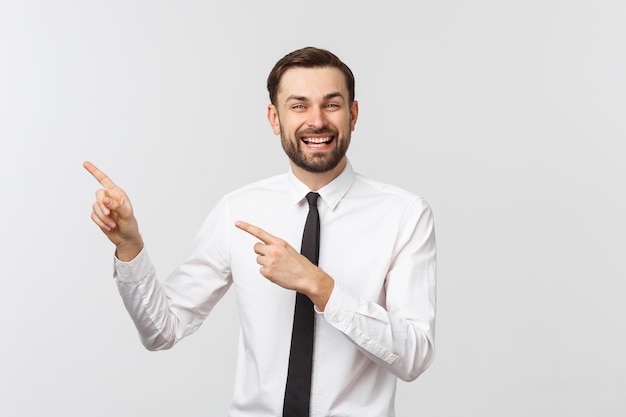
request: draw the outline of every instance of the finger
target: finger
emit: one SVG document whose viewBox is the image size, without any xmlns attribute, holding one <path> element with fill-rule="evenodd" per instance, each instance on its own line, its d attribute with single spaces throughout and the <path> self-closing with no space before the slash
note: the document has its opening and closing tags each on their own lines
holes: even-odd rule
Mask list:
<svg viewBox="0 0 626 417">
<path fill-rule="evenodd" d="M 104 222 L 95 212 L 92 212 L 91 217 L 92 221 L 99 227 L 103 230 L 109 232 L 113 229 L 112 228 Z"/>
<path fill-rule="evenodd" d="M 106 191 L 102 199 L 102 203 L 106 209 L 114 212 L 118 212 L 120 214 L 126 214 L 125 204 L 126 198 L 124 193 L 120 196 L 110 192 Z"/>
<path fill-rule="evenodd" d="M 116 187 L 116 185 L 108 176 L 89 161 L 86 161 L 83 163 L 83 167 L 102 185 L 106 188 L 109 189 Z"/>
<path fill-rule="evenodd" d="M 130 214 L 129 203 L 126 194 L 118 187 L 113 190 L 100 189 L 96 191 L 96 199 L 101 208 L 102 212 L 108 216 L 111 212 L 116 212 L 121 216 L 127 218 Z"/>
<path fill-rule="evenodd" d="M 259 255 L 264 256 L 267 254 L 267 245 L 259 242 L 255 244 L 253 248 L 255 253 Z"/>
<path fill-rule="evenodd" d="M 279 241 L 280 239 L 274 236 L 269 233 L 258 227 L 242 221 L 236 221 L 235 224 L 236 227 L 248 233 L 257 238 L 263 242 L 267 244 L 275 243 Z"/>
<path fill-rule="evenodd" d="M 92 209 L 92 218 L 94 216 L 99 219 L 99 222 L 95 222 L 100 226 L 103 224 L 107 225 L 109 229 L 115 228 L 116 224 L 114 220 L 109 216 L 110 212 L 104 211 L 98 203 L 94 203 Z"/>
<path fill-rule="evenodd" d="M 109 207 L 106 207 L 111 204 L 111 199 L 108 195 L 108 192 L 104 189 L 98 189 L 96 192 L 96 202 L 104 215 L 109 215 L 110 213 Z"/>
</svg>

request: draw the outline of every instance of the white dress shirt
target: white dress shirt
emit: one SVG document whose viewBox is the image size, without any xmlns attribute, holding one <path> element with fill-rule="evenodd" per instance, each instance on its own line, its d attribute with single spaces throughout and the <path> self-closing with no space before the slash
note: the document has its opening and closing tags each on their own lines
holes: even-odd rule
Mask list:
<svg viewBox="0 0 626 417">
<path fill-rule="evenodd" d="M 355 174 L 349 162 L 344 171 L 332 182 L 318 191 L 321 235 L 319 266 L 335 280 L 335 286 L 324 311 L 316 314 L 311 403 L 311 417 L 393 417 L 397 377 L 409 381 L 418 377 L 433 360 L 436 280 L 436 252 L 433 217 L 430 208 L 422 198 L 395 187 Z M 115 273 L 121 295 L 146 347 L 152 350 L 167 349 L 197 329 L 230 286 L 235 289 L 240 321 L 240 335 L 234 393 L 229 417 L 281 416 L 289 353 L 295 298 L 295 292 L 273 284 L 260 274 L 253 247 L 256 238 L 234 227 L 235 220 L 243 220 L 283 239 L 299 251 L 308 206 L 305 196 L 310 190 L 290 172 L 242 187 L 223 197 L 200 228 L 188 258 L 161 284 L 145 249 L 130 263 L 115 260 Z"/>
</svg>

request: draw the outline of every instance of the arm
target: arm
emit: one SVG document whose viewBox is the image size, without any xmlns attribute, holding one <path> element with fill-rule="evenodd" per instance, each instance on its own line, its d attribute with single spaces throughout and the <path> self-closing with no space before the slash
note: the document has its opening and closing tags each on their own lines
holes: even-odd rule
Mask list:
<svg viewBox="0 0 626 417">
<path fill-rule="evenodd" d="M 230 272 L 222 250 L 205 250 L 210 246 L 214 248 L 225 248 L 223 227 L 226 223 L 219 220 L 225 210 L 215 210 L 202 227 L 192 248 L 190 257 L 173 272 L 165 283 L 160 282 L 143 244 L 128 196 L 101 171 L 88 161 L 83 166 L 105 187 L 96 193 L 97 200 L 92 209 L 92 219 L 116 246 L 115 275 L 121 297 L 139 333 L 142 342 L 148 350 L 168 349 L 184 337 L 194 332 L 230 286 Z"/>
<path fill-rule="evenodd" d="M 382 305 L 353 296 L 336 285 L 324 312 L 324 317 L 329 323 L 349 337 L 366 356 L 398 377 L 406 381 L 414 380 L 429 366 L 434 357 L 434 349 L 436 293 L 436 249 L 433 218 L 429 207 L 424 204 L 415 204 L 409 211 L 397 240 L 396 248 L 385 279 L 384 305 Z"/>
<path fill-rule="evenodd" d="M 221 243 L 219 233 L 211 228 L 215 216 L 211 215 L 200 230 L 187 259 L 176 267 L 165 282 L 161 283 L 157 278 L 155 269 L 149 258 L 146 249 L 142 250 L 137 257 L 130 262 L 115 261 L 115 274 L 119 292 L 126 307 L 138 331 L 142 344 L 149 350 L 161 350 L 171 348 L 180 340 L 196 331 L 231 285 L 230 272 L 227 260 L 209 247 Z"/>
</svg>

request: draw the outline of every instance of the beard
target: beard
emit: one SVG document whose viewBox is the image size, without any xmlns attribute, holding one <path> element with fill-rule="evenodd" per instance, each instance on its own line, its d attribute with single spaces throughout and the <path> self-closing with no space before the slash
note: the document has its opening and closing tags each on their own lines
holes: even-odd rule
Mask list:
<svg viewBox="0 0 626 417">
<path fill-rule="evenodd" d="M 284 150 L 291 161 L 297 166 L 311 173 L 322 173 L 330 171 L 337 167 L 346 154 L 350 141 L 351 135 L 349 131 L 345 137 L 340 137 L 337 131 L 329 128 L 315 129 L 308 129 L 296 132 L 295 138 L 291 139 L 287 137 L 281 126 L 281 143 Z M 316 152 L 309 154 L 302 151 L 302 143 L 299 137 L 304 134 L 327 134 L 332 137 L 335 144 L 332 152 Z"/>
</svg>

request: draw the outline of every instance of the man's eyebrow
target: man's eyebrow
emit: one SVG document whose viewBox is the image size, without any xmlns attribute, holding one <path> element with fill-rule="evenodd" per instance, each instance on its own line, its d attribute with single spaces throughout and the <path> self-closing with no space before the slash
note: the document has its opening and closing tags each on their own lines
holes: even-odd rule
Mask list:
<svg viewBox="0 0 626 417">
<path fill-rule="evenodd" d="M 339 98 L 344 99 L 343 95 L 339 92 L 332 92 L 334 93 L 330 93 L 324 96 L 325 100 L 331 100 L 329 99 Z"/>
<path fill-rule="evenodd" d="M 308 101 L 309 99 L 305 96 L 290 95 L 290 96 L 286 98 L 285 102 L 292 101 Z"/>
<path fill-rule="evenodd" d="M 294 101 L 301 101 L 306 102 L 311 100 L 307 97 L 305 96 L 294 95 L 290 95 L 290 96 L 286 98 L 285 102 Z M 342 99 L 344 99 L 343 95 L 339 92 L 331 92 L 333 93 L 329 93 L 324 96 L 324 100 L 330 100 L 338 97 Z"/>
</svg>

